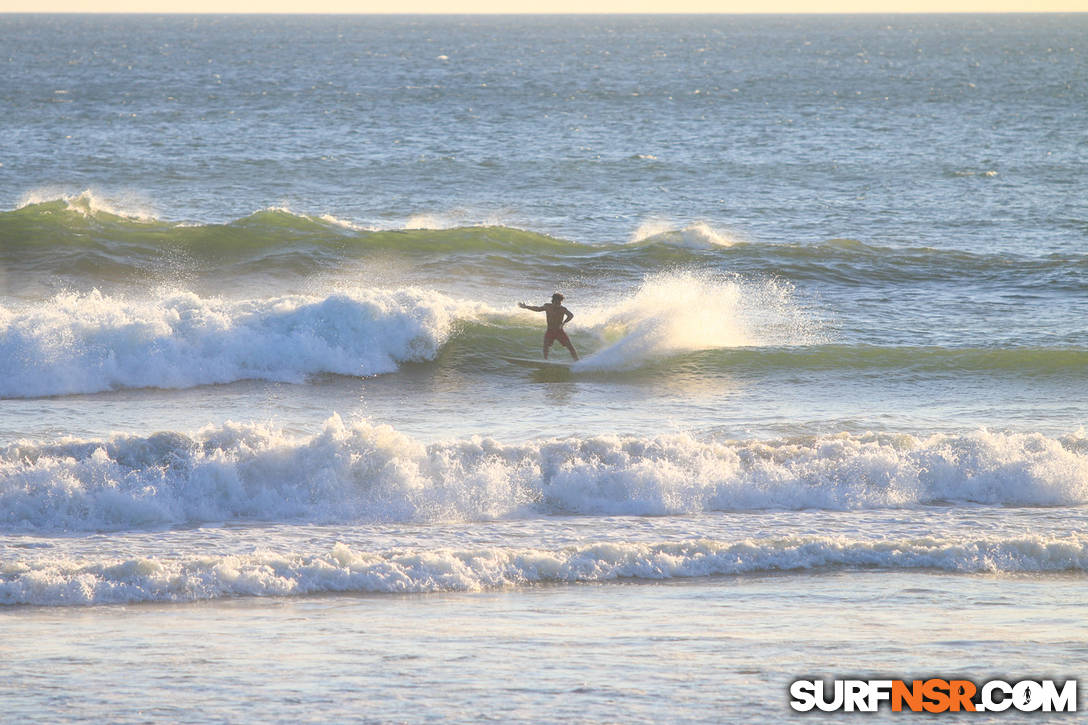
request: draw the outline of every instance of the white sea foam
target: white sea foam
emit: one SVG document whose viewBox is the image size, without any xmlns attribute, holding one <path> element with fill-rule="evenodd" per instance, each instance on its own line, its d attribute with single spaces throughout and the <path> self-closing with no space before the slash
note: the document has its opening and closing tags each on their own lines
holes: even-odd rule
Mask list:
<svg viewBox="0 0 1088 725">
<path fill-rule="evenodd" d="M 654 218 L 643 220 L 629 238 L 629 243 L 634 244 L 670 231 L 676 228 L 672 223 L 662 219 Z"/>
<path fill-rule="evenodd" d="M 327 213 L 319 216 L 318 219 L 328 224 L 352 231 L 378 231 L 377 227 L 361 225 L 354 222 L 336 217 Z"/>
<path fill-rule="evenodd" d="M 771 441 L 702 441 L 687 435 L 617 436 L 539 440 L 513 445 L 478 437 L 426 445 L 388 426 L 360 422 L 347 424 L 335 415 L 314 436 L 292 436 L 267 426 L 230 424 L 205 429 L 192 436 L 174 433 L 52 443 L 19 443 L 0 450 L 0 529 L 36 532 L 134 529 L 226 521 L 345 522 L 406 522 L 473 521 L 561 514 L 654 515 L 740 510 L 867 509 L 959 502 L 1000 506 L 1064 506 L 1088 503 L 1088 441 L 1074 436 L 1059 440 L 1036 434 L 976 433 L 962 436 L 846 435 Z"/>
<path fill-rule="evenodd" d="M 0 305 L 0 366 L 5 373 L 0 383 L 0 397 L 26 397 L 93 392 L 125 387 L 177 388 L 255 378 L 297 382 L 314 373 L 365 375 L 392 372 L 401 362 L 431 359 L 450 334 L 455 320 L 475 315 L 483 307 L 430 291 L 410 288 L 391 291 L 358 291 L 319 296 L 295 295 L 242 301 L 202 297 L 187 291 L 168 292 L 144 298 L 113 297 L 99 292 L 59 294 L 45 303 L 7 308 Z"/>
<path fill-rule="evenodd" d="M 734 234 L 716 228 L 705 222 L 698 222 L 680 227 L 667 220 L 652 218 L 642 222 L 631 235 L 629 243 L 635 244 L 650 241 L 657 241 L 676 246 L 701 249 L 702 248 L 725 247 L 733 246 L 738 241 Z"/>
<path fill-rule="evenodd" d="M 988 178 L 992 178 L 998 176 L 998 172 L 995 170 L 957 170 L 952 172 L 952 175 L 958 177 L 965 177 L 980 176 Z"/>
<path fill-rule="evenodd" d="M 400 227 L 406 230 L 443 230 L 461 227 L 478 226 L 506 226 L 506 221 L 501 215 L 494 213 L 474 213 L 467 210 L 452 210 L 441 213 L 418 213 L 407 218 Z"/>
<path fill-rule="evenodd" d="M 136 221 L 150 222 L 156 220 L 156 213 L 150 202 L 140 194 L 133 192 L 105 192 L 89 189 L 75 192 L 63 187 L 40 187 L 25 193 L 18 202 L 18 209 L 30 205 L 64 200 L 68 211 L 74 212 L 86 217 L 92 217 L 100 213 L 105 213 Z"/>
<path fill-rule="evenodd" d="M 352 221 L 340 218 L 328 213 L 318 215 L 302 213 L 291 209 L 286 203 L 264 207 L 255 213 L 273 213 L 317 223 L 322 223 L 349 231 L 379 231 L 378 227 L 362 225 Z"/>
<path fill-rule="evenodd" d="M 827 341 L 823 326 L 812 311 L 798 300 L 790 283 L 773 280 L 754 281 L 715 273 L 674 272 L 648 277 L 633 295 L 590 308 L 579 314 L 578 326 L 591 328 L 605 345 L 575 365 L 575 370 L 609 370 L 634 368 L 661 356 L 682 352 L 745 346 L 784 346 L 817 344 Z"/>
<path fill-rule="evenodd" d="M 458 226 L 458 222 L 449 216 L 434 214 L 423 213 L 413 215 L 404 221 L 403 228 L 407 230 L 421 229 L 436 230 L 441 230 L 453 227 Z"/>
<path fill-rule="evenodd" d="M 666 579 L 849 568 L 897 570 L 932 569 L 966 573 L 1088 571 L 1088 538 L 1072 536 L 1056 539 L 1036 537 L 959 539 L 860 540 L 828 537 L 793 537 L 777 539 L 748 539 L 732 542 L 701 540 L 660 543 L 601 542 L 558 549 L 506 548 L 403 550 L 373 552 L 353 549 L 340 542 L 324 553 L 292 555 L 267 551 L 227 556 L 79 560 L 43 555 L 16 561 L 0 561 L 0 604 L 78 605 L 159 601 L 187 601 L 239 596 L 286 596 L 330 592 L 416 593 L 497 589 L 544 583 L 606 582 L 621 579 Z"/>
</svg>

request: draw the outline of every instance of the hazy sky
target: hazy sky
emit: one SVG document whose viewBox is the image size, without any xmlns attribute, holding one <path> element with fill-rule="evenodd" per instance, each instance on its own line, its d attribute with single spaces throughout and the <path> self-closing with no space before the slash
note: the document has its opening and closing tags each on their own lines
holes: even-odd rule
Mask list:
<svg viewBox="0 0 1088 725">
<path fill-rule="evenodd" d="M 455 0 L 309 0 L 127 0 L 0 0 L 0 10 L 12 12 L 169 12 L 192 13 L 252 12 L 263 13 L 293 12 L 312 13 L 477 13 L 666 12 L 738 13 L 751 12 L 1025 12 L 1088 11 L 1088 0 L 870 0 L 630 0 Z"/>
</svg>

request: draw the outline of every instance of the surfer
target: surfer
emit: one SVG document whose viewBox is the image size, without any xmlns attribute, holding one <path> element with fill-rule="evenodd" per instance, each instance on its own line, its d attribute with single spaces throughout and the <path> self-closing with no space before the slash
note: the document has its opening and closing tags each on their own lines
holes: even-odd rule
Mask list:
<svg viewBox="0 0 1088 725">
<path fill-rule="evenodd" d="M 573 314 L 561 304 L 564 298 L 562 294 L 555 292 L 552 297 L 551 302 L 540 306 L 530 306 L 522 302 L 517 303 L 520 308 L 538 312 L 546 312 L 547 328 L 544 336 L 543 347 L 543 358 L 547 360 L 550 347 L 556 341 L 568 349 L 573 359 L 577 361 L 579 357 L 569 338 L 563 330 L 563 326 L 573 318 Z"/>
</svg>

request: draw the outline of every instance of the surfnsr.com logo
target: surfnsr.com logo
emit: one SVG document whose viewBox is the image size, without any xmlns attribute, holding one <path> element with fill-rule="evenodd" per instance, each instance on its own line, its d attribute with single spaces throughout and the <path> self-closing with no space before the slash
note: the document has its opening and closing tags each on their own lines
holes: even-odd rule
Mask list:
<svg viewBox="0 0 1088 725">
<path fill-rule="evenodd" d="M 790 686 L 790 705 L 795 711 L 806 712 L 814 709 L 826 712 L 876 712 L 887 702 L 892 712 L 1002 712 L 1010 709 L 1022 712 L 1077 712 L 1077 680 L 1067 680 L 1059 684 L 1054 680 L 1023 680 L 1015 682 L 992 680 L 977 684 L 969 680 L 931 678 L 926 680 L 858 679 L 837 679 L 827 683 L 819 679 L 794 681 Z"/>
</svg>

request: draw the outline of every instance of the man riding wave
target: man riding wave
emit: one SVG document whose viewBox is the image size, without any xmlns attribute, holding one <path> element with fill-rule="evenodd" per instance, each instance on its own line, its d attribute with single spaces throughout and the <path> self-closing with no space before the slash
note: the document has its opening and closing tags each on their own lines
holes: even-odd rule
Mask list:
<svg viewBox="0 0 1088 725">
<path fill-rule="evenodd" d="M 552 297 L 551 302 L 540 306 L 530 306 L 522 302 L 517 303 L 520 308 L 538 312 L 546 312 L 547 329 L 544 336 L 543 347 L 543 359 L 548 359 L 549 350 L 552 344 L 556 341 L 568 349 L 573 359 L 577 361 L 579 357 L 569 338 L 563 330 L 563 326 L 573 318 L 573 314 L 561 304 L 564 298 L 562 294 L 555 292 Z"/>
</svg>

